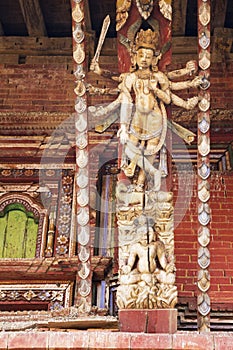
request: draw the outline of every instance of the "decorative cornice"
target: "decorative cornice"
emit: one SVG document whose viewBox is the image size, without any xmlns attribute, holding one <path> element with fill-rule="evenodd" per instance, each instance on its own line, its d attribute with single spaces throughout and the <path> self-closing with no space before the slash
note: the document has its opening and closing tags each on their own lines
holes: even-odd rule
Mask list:
<svg viewBox="0 0 233 350">
<path fill-rule="evenodd" d="M 23 130 L 25 132 L 37 130 L 49 132 L 59 128 L 64 129 L 73 129 L 74 121 L 72 113 L 60 113 L 50 112 L 52 113 L 46 112 L 0 112 L 0 121 L 1 119 L 0 128 L 1 131 L 8 131 L 15 132 Z"/>
<path fill-rule="evenodd" d="M 191 110 L 187 111 L 187 110 L 184 111 L 173 109 L 172 114 L 173 120 L 177 122 L 186 122 L 190 124 L 190 123 L 195 122 L 196 124 L 198 111 L 196 110 Z M 223 121 L 232 123 L 233 117 L 233 109 L 213 109 L 210 111 L 211 117 L 211 122 L 218 122 Z"/>
</svg>

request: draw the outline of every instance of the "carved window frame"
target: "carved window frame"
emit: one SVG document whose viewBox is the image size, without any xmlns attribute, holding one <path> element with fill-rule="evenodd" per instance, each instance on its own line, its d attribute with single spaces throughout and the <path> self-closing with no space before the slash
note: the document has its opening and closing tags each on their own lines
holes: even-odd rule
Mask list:
<svg viewBox="0 0 233 350">
<path fill-rule="evenodd" d="M 38 219 L 38 228 L 36 246 L 35 258 L 44 257 L 44 253 L 46 244 L 47 236 L 47 231 L 48 221 L 47 210 L 42 207 L 41 205 L 28 195 L 24 194 L 16 193 L 10 193 L 0 196 L 0 212 L 4 211 L 7 206 L 11 204 L 22 204 L 26 210 L 32 212 L 35 218 Z M 19 258 L 22 259 L 24 258 Z"/>
</svg>

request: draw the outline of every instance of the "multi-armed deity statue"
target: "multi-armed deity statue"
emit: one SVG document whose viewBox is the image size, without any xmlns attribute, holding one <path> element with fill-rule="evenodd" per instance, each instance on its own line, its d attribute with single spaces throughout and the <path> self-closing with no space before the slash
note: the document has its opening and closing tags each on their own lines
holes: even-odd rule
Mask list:
<svg viewBox="0 0 233 350">
<path fill-rule="evenodd" d="M 147 28 L 142 29 L 139 22 L 130 29 L 130 38 L 122 38 L 122 44 L 128 47 L 131 59 L 131 66 L 128 72 L 122 73 L 118 78 L 118 96 L 116 100 L 104 107 L 90 109 L 93 114 L 101 114 L 111 118 L 112 114 L 119 116 L 120 124 L 118 135 L 123 150 L 121 156 L 121 168 L 125 175 L 119 178 L 116 191 L 117 201 L 117 217 L 119 236 L 119 286 L 117 292 L 117 304 L 120 309 L 142 309 L 173 308 L 177 301 L 177 289 L 175 285 L 175 270 L 172 192 L 161 191 L 161 179 L 168 174 L 166 163 L 166 141 L 167 129 L 169 128 L 190 144 L 196 135 L 167 118 L 167 106 L 171 104 L 187 109 L 193 109 L 197 104 L 199 99 L 195 96 L 185 101 L 173 92 L 188 88 L 197 88 L 201 83 L 201 79 L 192 75 L 196 72 L 195 62 L 191 61 L 187 63 L 185 68 L 170 72 L 164 72 L 159 69 L 159 62 L 163 54 L 163 50 L 160 46 L 160 35 L 158 22 L 154 19 Z M 90 68 L 98 74 L 103 72 L 96 61 L 93 61 Z M 121 20 L 126 21 L 125 17 L 120 16 Z"/>
</svg>

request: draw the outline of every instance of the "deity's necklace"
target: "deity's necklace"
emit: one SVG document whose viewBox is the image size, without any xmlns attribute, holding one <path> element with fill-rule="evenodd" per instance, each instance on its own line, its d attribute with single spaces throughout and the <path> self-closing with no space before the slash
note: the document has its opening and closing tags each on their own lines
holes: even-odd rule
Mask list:
<svg viewBox="0 0 233 350">
<path fill-rule="evenodd" d="M 143 88 L 142 86 L 143 93 L 146 95 L 149 95 L 150 93 L 150 83 L 152 76 L 151 72 L 147 72 L 139 71 L 139 69 L 136 73 L 137 79 L 141 80 L 141 84 L 140 85 L 139 80 L 137 84 L 137 81 L 135 83 L 135 87 L 139 87 L 142 83 Z M 138 84 L 139 83 L 139 86 Z"/>
<path fill-rule="evenodd" d="M 151 72 L 145 72 L 142 70 L 138 70 L 135 72 L 138 78 L 143 79 L 151 79 L 151 74 L 152 76 Z"/>
</svg>

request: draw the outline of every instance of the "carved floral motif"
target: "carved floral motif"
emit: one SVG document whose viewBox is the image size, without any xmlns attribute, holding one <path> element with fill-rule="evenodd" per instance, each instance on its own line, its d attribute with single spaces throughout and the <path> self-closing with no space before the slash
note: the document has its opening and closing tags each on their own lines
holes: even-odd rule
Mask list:
<svg viewBox="0 0 233 350">
<path fill-rule="evenodd" d="M 50 310 L 52 310 L 56 307 L 62 308 L 69 307 L 71 302 L 70 298 L 71 294 L 72 284 L 67 283 L 63 283 L 58 286 L 58 284 L 53 284 L 50 283 L 46 284 L 14 284 L 8 285 L 6 284 L 1 286 L 0 293 L 0 301 L 5 302 L 11 303 L 22 302 L 22 301 L 27 302 L 45 302 L 50 304 Z"/>
<path fill-rule="evenodd" d="M 67 172 L 63 171 L 62 184 L 62 188 L 60 200 L 61 203 L 59 209 L 57 233 L 56 254 L 59 255 L 64 255 L 68 253 L 69 248 L 72 214 L 71 216 L 72 209 L 71 204 L 72 206 L 73 186 L 73 173 L 72 175 Z"/>
</svg>

